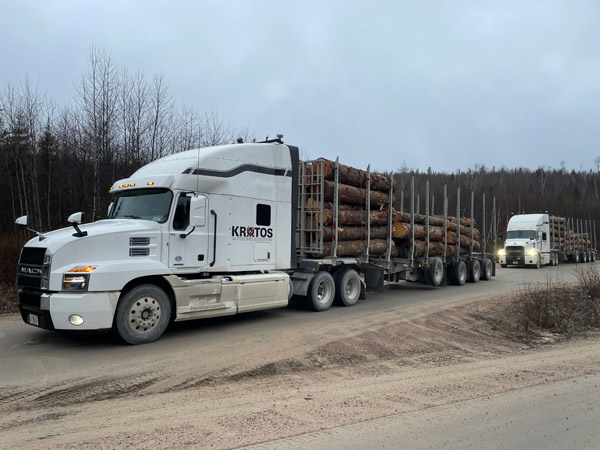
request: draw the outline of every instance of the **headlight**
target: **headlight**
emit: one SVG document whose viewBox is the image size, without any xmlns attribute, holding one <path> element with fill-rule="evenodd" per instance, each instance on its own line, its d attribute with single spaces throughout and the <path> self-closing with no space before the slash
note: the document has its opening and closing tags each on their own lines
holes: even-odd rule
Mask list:
<svg viewBox="0 0 600 450">
<path fill-rule="evenodd" d="M 506 255 L 506 251 L 505 249 L 502 249 L 498 250 L 498 255 L 500 256 L 504 256 Z"/>
<path fill-rule="evenodd" d="M 529 250 L 528 250 L 527 254 L 532 257 L 537 255 L 537 251 L 535 249 L 531 249 Z"/>
<path fill-rule="evenodd" d="M 66 291 L 87 291 L 89 282 L 89 272 L 93 271 L 97 267 L 93 266 L 79 266 L 72 269 L 67 273 L 63 275 L 62 289 Z"/>
</svg>

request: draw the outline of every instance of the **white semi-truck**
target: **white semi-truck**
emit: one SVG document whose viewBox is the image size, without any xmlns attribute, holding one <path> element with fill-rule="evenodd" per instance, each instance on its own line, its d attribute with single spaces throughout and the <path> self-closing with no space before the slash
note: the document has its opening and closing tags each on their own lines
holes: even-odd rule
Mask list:
<svg viewBox="0 0 600 450">
<path fill-rule="evenodd" d="M 544 265 L 550 265 L 554 266 L 569 261 L 580 263 L 596 261 L 596 244 L 595 221 L 560 217 L 547 214 L 535 213 L 537 214 L 520 214 L 512 216 L 508 223 L 504 248 L 499 250 L 498 255 L 499 262 L 502 267 L 513 266 L 527 266 L 539 268 Z"/>
<path fill-rule="evenodd" d="M 319 198 L 324 181 L 315 168 L 307 181 L 307 171 L 314 164 L 300 161 L 297 147 L 283 144 L 281 137 L 261 143 L 244 143 L 191 150 L 171 155 L 150 163 L 136 171 L 130 178 L 118 181 L 110 188 L 113 198 L 106 220 L 82 224 L 82 213 L 75 213 L 68 219 L 72 226 L 43 234 L 29 229 L 26 215 L 16 220 L 19 225 L 38 234 L 22 248 L 17 271 L 18 301 L 22 318 L 27 324 L 50 330 L 115 330 L 129 344 L 143 344 L 159 339 L 170 322 L 213 317 L 286 306 L 293 295 L 303 297 L 314 311 L 325 311 L 336 299 L 341 305 L 351 306 L 364 296 L 366 288 L 381 289 L 385 283 L 403 280 L 424 281 L 437 286 L 449 281 L 457 285 L 491 278 L 495 272 L 492 254 L 460 251 L 459 243 L 444 241 L 444 255 L 440 257 L 414 257 L 413 250 L 403 258 L 393 257 L 389 251 L 375 258 L 369 255 L 370 217 L 367 211 L 364 225 L 366 229 L 365 251 L 357 257 L 337 257 L 335 238 L 327 256 L 316 258 L 310 256 L 324 251 L 322 222 L 307 224 L 307 218 L 322 214 L 322 207 L 308 211 L 307 201 Z M 392 207 L 390 201 L 387 246 L 392 247 Z M 338 182 L 336 174 L 334 228 L 338 213 Z M 414 181 L 411 217 L 414 216 Z M 444 197 L 444 213 L 447 220 L 447 201 Z"/>
</svg>

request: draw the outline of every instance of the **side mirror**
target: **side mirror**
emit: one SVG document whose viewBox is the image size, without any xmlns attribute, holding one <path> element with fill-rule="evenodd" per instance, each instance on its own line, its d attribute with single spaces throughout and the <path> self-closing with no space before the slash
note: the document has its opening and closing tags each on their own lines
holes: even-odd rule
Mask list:
<svg viewBox="0 0 600 450">
<path fill-rule="evenodd" d="M 502 240 L 500 241 L 504 240 L 503 238 L 503 234 L 501 231 L 499 234 L 499 240 Z"/>
<path fill-rule="evenodd" d="M 28 216 L 26 215 L 24 216 L 22 216 L 16 219 L 15 223 L 20 227 L 23 228 L 27 228 L 28 224 Z"/>
<path fill-rule="evenodd" d="M 193 227 L 204 227 L 206 223 L 206 216 L 207 198 L 203 195 L 191 197 L 190 202 L 190 225 Z"/>
<path fill-rule="evenodd" d="M 113 205 L 113 202 L 111 202 L 108 207 L 107 212 L 107 217 L 110 217 L 111 210 Z"/>
<path fill-rule="evenodd" d="M 542 232 L 542 240 L 546 241 L 547 239 L 547 234 L 546 232 Z"/>
<path fill-rule="evenodd" d="M 68 222 L 72 224 L 81 224 L 83 219 L 83 212 L 78 212 L 70 215 L 68 219 Z"/>
</svg>

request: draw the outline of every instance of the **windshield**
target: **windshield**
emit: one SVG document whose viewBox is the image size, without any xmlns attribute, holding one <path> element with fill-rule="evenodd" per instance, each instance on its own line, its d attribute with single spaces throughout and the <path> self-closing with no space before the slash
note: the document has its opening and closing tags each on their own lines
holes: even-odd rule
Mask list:
<svg viewBox="0 0 600 450">
<path fill-rule="evenodd" d="M 507 231 L 507 239 L 535 239 L 536 237 L 536 231 L 532 230 L 516 230 L 514 231 Z"/>
<path fill-rule="evenodd" d="M 119 192 L 114 198 L 112 207 L 109 215 L 109 219 L 116 219 L 120 218 L 148 220 L 161 223 L 165 222 L 168 218 L 172 199 L 172 193 L 167 189 L 162 189 L 154 188 L 152 189 L 142 189 Z"/>
</svg>

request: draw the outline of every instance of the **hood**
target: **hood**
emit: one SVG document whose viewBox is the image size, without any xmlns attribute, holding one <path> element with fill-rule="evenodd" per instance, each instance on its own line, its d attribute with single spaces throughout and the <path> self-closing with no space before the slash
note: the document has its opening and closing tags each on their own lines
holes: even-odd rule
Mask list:
<svg viewBox="0 0 600 450">
<path fill-rule="evenodd" d="M 75 230 L 72 226 L 53 231 L 44 234 L 45 238 L 42 240 L 36 237 L 28 241 L 25 246 L 28 247 L 47 248 L 53 255 L 60 249 L 70 244 L 86 246 L 104 236 L 116 234 L 145 236 L 148 232 L 155 233 L 160 232 L 160 224 L 151 221 L 130 219 L 108 219 L 98 221 L 93 223 L 83 224 L 79 226 L 82 231 L 87 231 L 88 235 L 84 237 L 74 237 Z"/>
</svg>

